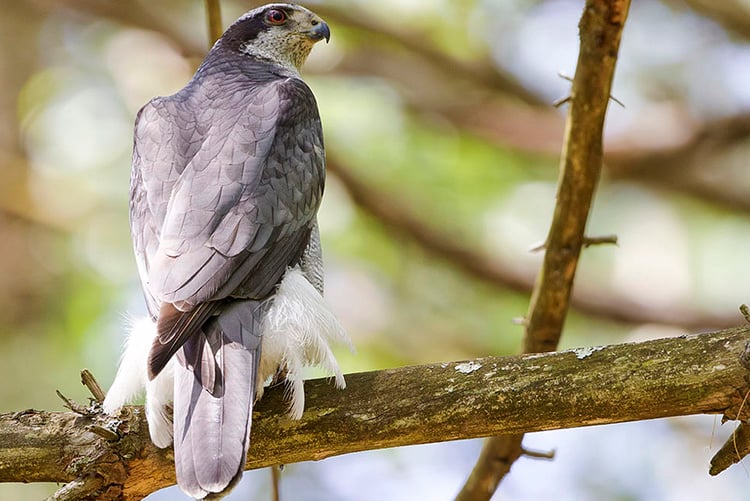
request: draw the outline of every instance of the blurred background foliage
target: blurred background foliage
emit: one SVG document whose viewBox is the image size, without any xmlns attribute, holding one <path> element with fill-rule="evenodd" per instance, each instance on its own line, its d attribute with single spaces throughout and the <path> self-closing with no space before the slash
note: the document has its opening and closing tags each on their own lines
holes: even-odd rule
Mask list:
<svg viewBox="0 0 750 501">
<path fill-rule="evenodd" d="M 542 253 L 529 251 L 544 241 L 553 209 L 565 109 L 551 104 L 567 94 L 577 55 L 577 24 L 584 2 L 567 0 L 385 0 L 378 2 L 340 0 L 308 4 L 332 25 L 332 43 L 315 49 L 303 73 L 319 100 L 331 170 L 320 218 L 327 268 L 327 296 L 359 348 L 356 356 L 338 351 L 346 372 L 518 352 L 522 330 L 513 320 L 523 316 Z M 112 381 L 128 315 L 144 314 L 129 242 L 127 203 L 133 119 L 139 107 L 153 96 L 173 93 L 187 82 L 207 49 L 204 3 L 197 0 L 29 0 L 22 2 L 0 0 L 0 303 L 0 411 L 62 408 L 53 390 L 84 401 L 77 372 L 88 366 L 106 387 Z M 740 0 L 646 0 L 635 2 L 626 25 L 613 93 L 624 105 L 611 104 L 606 131 L 606 167 L 589 225 L 589 236 L 617 234 L 619 246 L 594 246 L 584 252 L 562 347 L 621 342 L 741 324 L 737 306 L 748 299 L 750 230 L 750 6 Z M 526 446 L 559 451 L 554 463 L 519 460 L 495 499 L 645 500 L 742 499 L 750 480 L 741 466 L 710 479 L 706 462 L 728 433 L 711 416 L 534 434 Z M 286 468 L 282 485 L 283 499 L 452 499 L 474 463 L 480 442 L 468 441 L 350 455 Z M 268 498 L 269 473 L 251 472 L 230 499 Z M 1 499 L 36 499 L 50 494 L 55 485 L 3 485 Z M 257 3 L 223 1 L 225 25 Z M 181 499 L 173 488 L 149 498 Z"/>
</svg>

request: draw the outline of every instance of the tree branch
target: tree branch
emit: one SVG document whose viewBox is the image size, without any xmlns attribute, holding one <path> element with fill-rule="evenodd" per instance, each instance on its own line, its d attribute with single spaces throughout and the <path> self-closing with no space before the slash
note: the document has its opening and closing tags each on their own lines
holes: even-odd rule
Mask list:
<svg viewBox="0 0 750 501">
<path fill-rule="evenodd" d="M 710 465 L 709 474 L 713 476 L 717 475 L 733 465 L 738 463 L 750 453 L 750 425 L 743 422 L 737 426 L 732 435 L 710 461 Z"/>
<path fill-rule="evenodd" d="M 347 389 L 339 392 L 325 379 L 306 382 L 307 408 L 301 421 L 288 420 L 282 388 L 271 388 L 253 412 L 253 434 L 247 462 L 247 469 L 312 460 L 358 451 L 512 433 L 518 433 L 704 413 L 721 413 L 731 418 L 747 418 L 747 412 L 738 412 L 748 389 L 746 369 L 740 359 L 750 336 L 750 326 L 710 333 L 554 353 L 507 357 L 489 357 L 470 361 L 409 367 L 347 375 Z M 75 499 L 137 499 L 175 482 L 172 449 L 158 450 L 149 441 L 143 407 L 128 407 L 118 419 L 99 414 L 90 418 L 69 412 L 24 411 L 12 414 L 0 414 L 0 482 L 69 482 L 66 491 L 78 488 Z M 121 439 L 109 442 L 87 428 L 101 424 L 117 431 Z M 86 493 L 80 490 L 81 486 L 96 486 Z"/>
<path fill-rule="evenodd" d="M 619 44 L 629 6 L 629 0 L 587 0 L 580 23 L 581 48 L 571 91 L 570 106 L 561 161 L 561 178 L 557 194 L 557 201 L 546 246 L 545 258 L 531 300 L 523 350 L 530 353 L 555 350 L 557 345 L 567 313 L 579 256 L 585 241 L 585 229 L 591 205 L 602 167 L 603 147 L 602 133 L 609 100 Z"/>
<path fill-rule="evenodd" d="M 602 134 L 621 37 L 630 4 L 629 0 L 587 0 L 579 25 L 581 43 L 570 99 L 570 106 L 561 161 L 561 175 L 554 214 L 546 244 L 545 256 L 531 298 L 523 342 L 523 352 L 530 353 L 553 351 L 557 348 L 569 307 L 579 256 L 585 241 L 585 229 L 592 201 L 602 168 L 603 146 Z M 458 501 L 489 500 L 519 454 L 523 437 L 522 433 L 489 438 L 476 465 L 465 485 L 456 498 Z M 498 463 L 496 457 L 508 458 Z"/>
<path fill-rule="evenodd" d="M 427 71 L 430 67 L 427 61 L 404 55 L 396 59 L 384 49 L 369 46 L 361 49 L 348 51 L 336 68 L 337 73 L 379 76 L 391 82 L 399 91 L 406 108 L 429 121 L 436 116 L 493 144 L 533 155 L 557 155 L 562 140 L 559 115 L 550 108 L 526 107 L 497 98 L 497 93 L 472 91 L 471 86 L 460 86 L 453 75 Z M 612 179 L 630 179 L 678 193 L 684 193 L 720 207 L 745 212 L 750 211 L 750 198 L 744 185 L 726 181 L 734 177 L 729 173 L 725 175 L 720 168 L 722 155 L 741 145 L 750 136 L 747 113 L 741 111 L 735 115 L 709 120 L 699 124 L 686 120 L 669 133 L 660 135 L 661 144 L 653 145 L 654 132 L 637 132 L 644 128 L 636 125 L 606 148 L 605 167 Z M 461 94 L 460 102 L 450 98 Z M 426 81 L 431 82 L 429 86 L 422 85 Z"/>
</svg>

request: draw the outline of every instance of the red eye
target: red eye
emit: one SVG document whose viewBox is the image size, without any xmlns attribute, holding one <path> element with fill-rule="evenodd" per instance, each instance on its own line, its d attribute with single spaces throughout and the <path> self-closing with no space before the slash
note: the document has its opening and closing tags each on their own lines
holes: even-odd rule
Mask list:
<svg viewBox="0 0 750 501">
<path fill-rule="evenodd" d="M 281 25 L 286 21 L 287 17 L 286 13 L 283 10 L 273 9 L 268 11 L 266 15 L 266 19 L 269 24 L 276 25 Z"/>
</svg>

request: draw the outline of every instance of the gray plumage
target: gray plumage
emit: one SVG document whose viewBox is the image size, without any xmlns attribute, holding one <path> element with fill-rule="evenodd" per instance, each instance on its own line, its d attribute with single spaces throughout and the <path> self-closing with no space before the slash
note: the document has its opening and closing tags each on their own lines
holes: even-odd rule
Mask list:
<svg viewBox="0 0 750 501">
<path fill-rule="evenodd" d="M 300 264 L 312 284 L 322 293 L 322 264 L 315 216 L 323 193 L 325 163 L 321 125 L 314 96 L 296 72 L 315 42 L 328 36 L 328 27 L 314 14 L 296 5 L 276 4 L 251 11 L 231 26 L 209 53 L 189 84 L 173 96 L 155 98 L 142 108 L 136 119 L 131 186 L 131 231 L 149 312 L 157 325 L 157 335 L 148 358 L 149 378 L 155 377 L 176 353 L 174 397 L 174 446 L 178 483 L 187 494 L 199 498 L 225 491 L 243 472 L 261 350 L 261 322 L 276 288 L 288 268 Z M 273 17 L 281 10 L 286 21 L 278 26 Z"/>
</svg>

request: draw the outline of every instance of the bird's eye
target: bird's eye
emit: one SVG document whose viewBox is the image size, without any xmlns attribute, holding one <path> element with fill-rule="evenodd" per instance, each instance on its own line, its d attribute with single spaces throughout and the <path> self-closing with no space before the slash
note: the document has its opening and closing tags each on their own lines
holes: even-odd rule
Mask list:
<svg viewBox="0 0 750 501">
<path fill-rule="evenodd" d="M 269 24 L 276 25 L 281 25 L 286 21 L 287 17 L 286 13 L 283 10 L 273 9 L 268 11 L 266 15 L 266 19 Z"/>
</svg>

